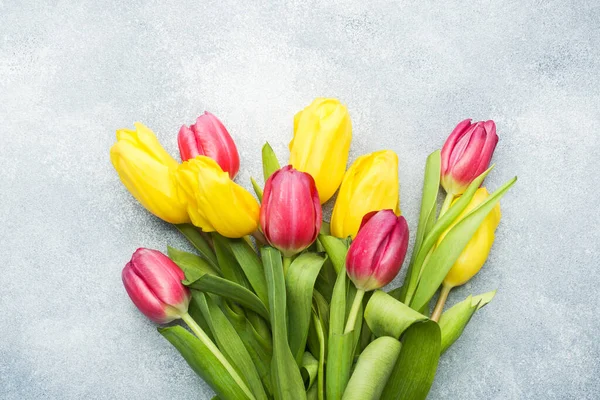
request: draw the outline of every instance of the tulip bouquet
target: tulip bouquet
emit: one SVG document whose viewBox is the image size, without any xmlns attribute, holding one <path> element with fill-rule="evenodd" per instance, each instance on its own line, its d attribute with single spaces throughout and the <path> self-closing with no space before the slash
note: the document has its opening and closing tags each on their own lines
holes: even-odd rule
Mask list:
<svg viewBox="0 0 600 400">
<path fill-rule="evenodd" d="M 430 154 L 426 161 L 420 216 L 403 286 L 383 291 L 401 269 L 409 245 L 409 226 L 399 208 L 398 155 L 387 149 L 358 157 L 346 171 L 353 127 L 347 109 L 336 99 L 317 99 L 294 117 L 294 136 L 290 143 L 289 165 L 282 167 L 268 143 L 262 149 L 264 188 L 252 178 L 255 197 L 234 181 L 240 162 L 236 146 L 224 125 L 210 112 L 200 116 L 192 126 L 183 126 L 177 135 L 182 163 L 177 162 L 161 147 L 151 130 L 138 122 L 133 130 L 117 130 L 117 143 L 110 149 L 111 161 L 127 189 L 150 213 L 174 225 L 196 249 L 195 254 L 169 247 L 166 255 L 157 250 L 137 249 L 121 273 L 125 289 L 139 310 L 161 326 L 157 330 L 178 350 L 189 365 L 215 392 L 218 399 L 425 399 L 432 384 L 440 357 L 459 337 L 474 314 L 493 299 L 495 291 L 469 297 L 450 308 L 443 307 L 452 288 L 463 285 L 481 269 L 488 256 L 500 218 L 499 200 L 516 181 L 515 177 L 491 194 L 482 186 L 498 139 L 494 122 L 460 122 L 440 149 Z M 338 191 L 330 222 L 323 221 L 322 205 Z M 447 195 L 438 212 L 438 192 L 441 184 Z"/>
</svg>

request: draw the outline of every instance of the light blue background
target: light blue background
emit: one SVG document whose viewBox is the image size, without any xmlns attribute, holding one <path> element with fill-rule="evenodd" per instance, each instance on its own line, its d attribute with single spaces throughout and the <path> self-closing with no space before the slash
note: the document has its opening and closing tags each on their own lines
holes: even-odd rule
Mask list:
<svg viewBox="0 0 600 400">
<path fill-rule="evenodd" d="M 504 1 L 468 2 L 403 1 L 399 2 L 328 1 L 239 2 L 235 1 L 0 1 L 0 397 L 8 399 L 50 398 L 149 399 L 211 398 L 211 392 L 129 301 L 120 282 L 120 270 L 138 246 L 164 249 L 184 242 L 171 227 L 146 213 L 122 187 L 107 157 L 117 129 L 143 120 L 175 157 L 177 129 L 207 109 L 221 118 L 237 142 L 243 165 L 237 181 L 249 188 L 249 176 L 260 177 L 260 146 L 268 139 L 284 162 L 294 113 L 318 96 L 337 96 L 348 106 L 355 129 L 350 158 L 386 147 L 400 155 L 401 206 L 415 231 L 425 157 L 442 143 L 455 124 L 466 117 L 496 120 L 500 139 L 494 158 L 497 167 L 486 183 L 492 190 L 516 174 L 520 180 L 502 202 L 503 217 L 491 257 L 481 273 L 464 287 L 451 293 L 450 303 L 498 287 L 497 298 L 473 318 L 461 339 L 442 357 L 430 399 L 594 399 L 600 397 L 599 266 L 598 160 L 600 156 L 600 10 L 598 1 Z"/>
</svg>

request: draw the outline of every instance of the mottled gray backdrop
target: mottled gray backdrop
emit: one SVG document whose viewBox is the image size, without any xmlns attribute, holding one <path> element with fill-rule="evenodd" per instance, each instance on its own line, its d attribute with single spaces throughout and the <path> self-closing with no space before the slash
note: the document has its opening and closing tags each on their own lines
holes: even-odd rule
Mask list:
<svg viewBox="0 0 600 400">
<path fill-rule="evenodd" d="M 400 154 L 401 206 L 414 232 L 416 226 L 424 161 L 462 118 L 495 119 L 500 139 L 494 158 L 497 167 L 486 183 L 491 190 L 516 174 L 520 181 L 502 202 L 503 217 L 491 257 L 479 276 L 451 294 L 450 303 L 498 287 L 497 297 L 471 321 L 462 338 L 442 357 L 430 399 L 597 399 L 600 395 L 599 249 L 598 162 L 600 151 L 600 10 L 598 1 L 485 1 L 474 5 L 461 1 L 332 1 L 321 3 L 309 1 L 34 1 L 0 0 L 0 398 L 105 399 L 211 398 L 212 393 L 130 302 L 120 283 L 121 269 L 137 246 L 165 249 L 167 244 L 184 246 L 182 238 L 168 225 L 147 214 L 122 187 L 109 161 L 109 148 L 115 139 L 115 130 L 140 120 L 153 129 L 170 153 L 177 156 L 176 132 L 206 109 L 221 117 L 238 144 L 243 165 L 237 181 L 249 188 L 249 176 L 260 177 L 260 146 L 268 139 L 285 163 L 294 113 L 318 96 L 335 96 L 347 104 L 355 129 L 350 158 L 386 147 Z"/>
</svg>

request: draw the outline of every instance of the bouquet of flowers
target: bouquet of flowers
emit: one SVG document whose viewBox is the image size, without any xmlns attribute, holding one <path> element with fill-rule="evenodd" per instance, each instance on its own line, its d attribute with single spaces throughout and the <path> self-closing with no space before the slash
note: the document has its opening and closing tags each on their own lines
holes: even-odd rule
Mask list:
<svg viewBox="0 0 600 400">
<path fill-rule="evenodd" d="M 256 198 L 233 180 L 241 166 L 235 143 L 220 119 L 207 112 L 177 134 L 182 163 L 178 163 L 163 149 L 150 129 L 137 122 L 134 130 L 120 129 L 109 156 L 124 185 L 149 212 L 173 225 L 193 244 L 196 254 L 168 247 L 167 253 L 143 248 L 137 249 L 122 271 L 123 286 L 138 309 L 161 326 L 158 331 L 178 350 L 192 369 L 215 391 L 218 399 L 425 399 L 433 381 L 440 356 L 457 340 L 474 314 L 493 299 L 495 291 L 468 297 L 445 311 L 444 305 L 452 288 L 465 284 L 482 268 L 488 256 L 500 218 L 499 200 L 516 181 L 516 176 L 491 194 L 481 185 L 493 166 L 488 168 L 498 138 L 493 120 L 473 123 L 469 118 L 456 126 L 441 149 L 429 154 L 425 166 L 420 216 L 403 286 L 382 291 L 397 275 L 406 257 L 410 228 L 399 208 L 398 156 L 388 149 L 358 157 L 346 171 L 353 126 L 347 110 L 338 100 L 319 98 L 295 115 L 288 166 L 281 167 L 268 142 L 261 150 L 265 187 L 251 179 Z M 324 220 L 321 207 L 337 193 L 330 222 Z M 438 212 L 438 193 L 440 184 L 447 194 Z M 184 326 L 168 323 L 182 319 Z"/>
</svg>

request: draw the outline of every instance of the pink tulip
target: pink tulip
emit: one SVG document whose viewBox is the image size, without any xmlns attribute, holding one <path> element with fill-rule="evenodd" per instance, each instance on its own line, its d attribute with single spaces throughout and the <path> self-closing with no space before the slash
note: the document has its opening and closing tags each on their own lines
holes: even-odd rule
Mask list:
<svg viewBox="0 0 600 400">
<path fill-rule="evenodd" d="M 190 291 L 180 282 L 185 279 L 184 273 L 177 265 L 161 252 L 149 249 L 139 248 L 133 253 L 131 261 L 127 263 L 122 272 L 122 280 L 129 297 L 141 312 L 154 322 L 164 324 L 179 318 L 187 312 L 190 299 Z"/>
<path fill-rule="evenodd" d="M 446 141 L 441 152 L 441 182 L 446 192 L 455 196 L 462 194 L 473 180 L 487 169 L 498 141 L 495 123 L 491 120 L 471 123 L 471 119 L 466 119 L 458 124 Z"/>
<path fill-rule="evenodd" d="M 322 212 L 321 205 L 314 180 L 310 174 L 299 171 L 289 165 L 280 169 L 271 175 L 265 185 L 260 215 L 260 222 L 261 228 L 268 242 L 274 247 L 279 249 L 287 258 L 303 250 L 315 241 L 319 233 L 322 220 Z"/>
<path fill-rule="evenodd" d="M 351 245 L 346 258 L 346 264 L 347 274 L 359 290 L 368 291 L 378 289 L 390 283 L 400 270 L 407 251 L 409 236 L 408 224 L 403 216 L 396 216 L 394 212 L 388 209 L 369 213 L 365 215 L 357 235 Z"/>
<path fill-rule="evenodd" d="M 203 155 L 211 158 L 217 162 L 224 172 L 228 172 L 232 180 L 239 170 L 240 163 L 238 151 L 234 142 L 227 130 L 220 120 L 210 112 L 206 112 L 197 118 L 196 123 L 188 127 L 184 125 L 180 129 L 178 136 L 178 144 L 182 161 L 186 161 L 199 155 Z"/>
</svg>

